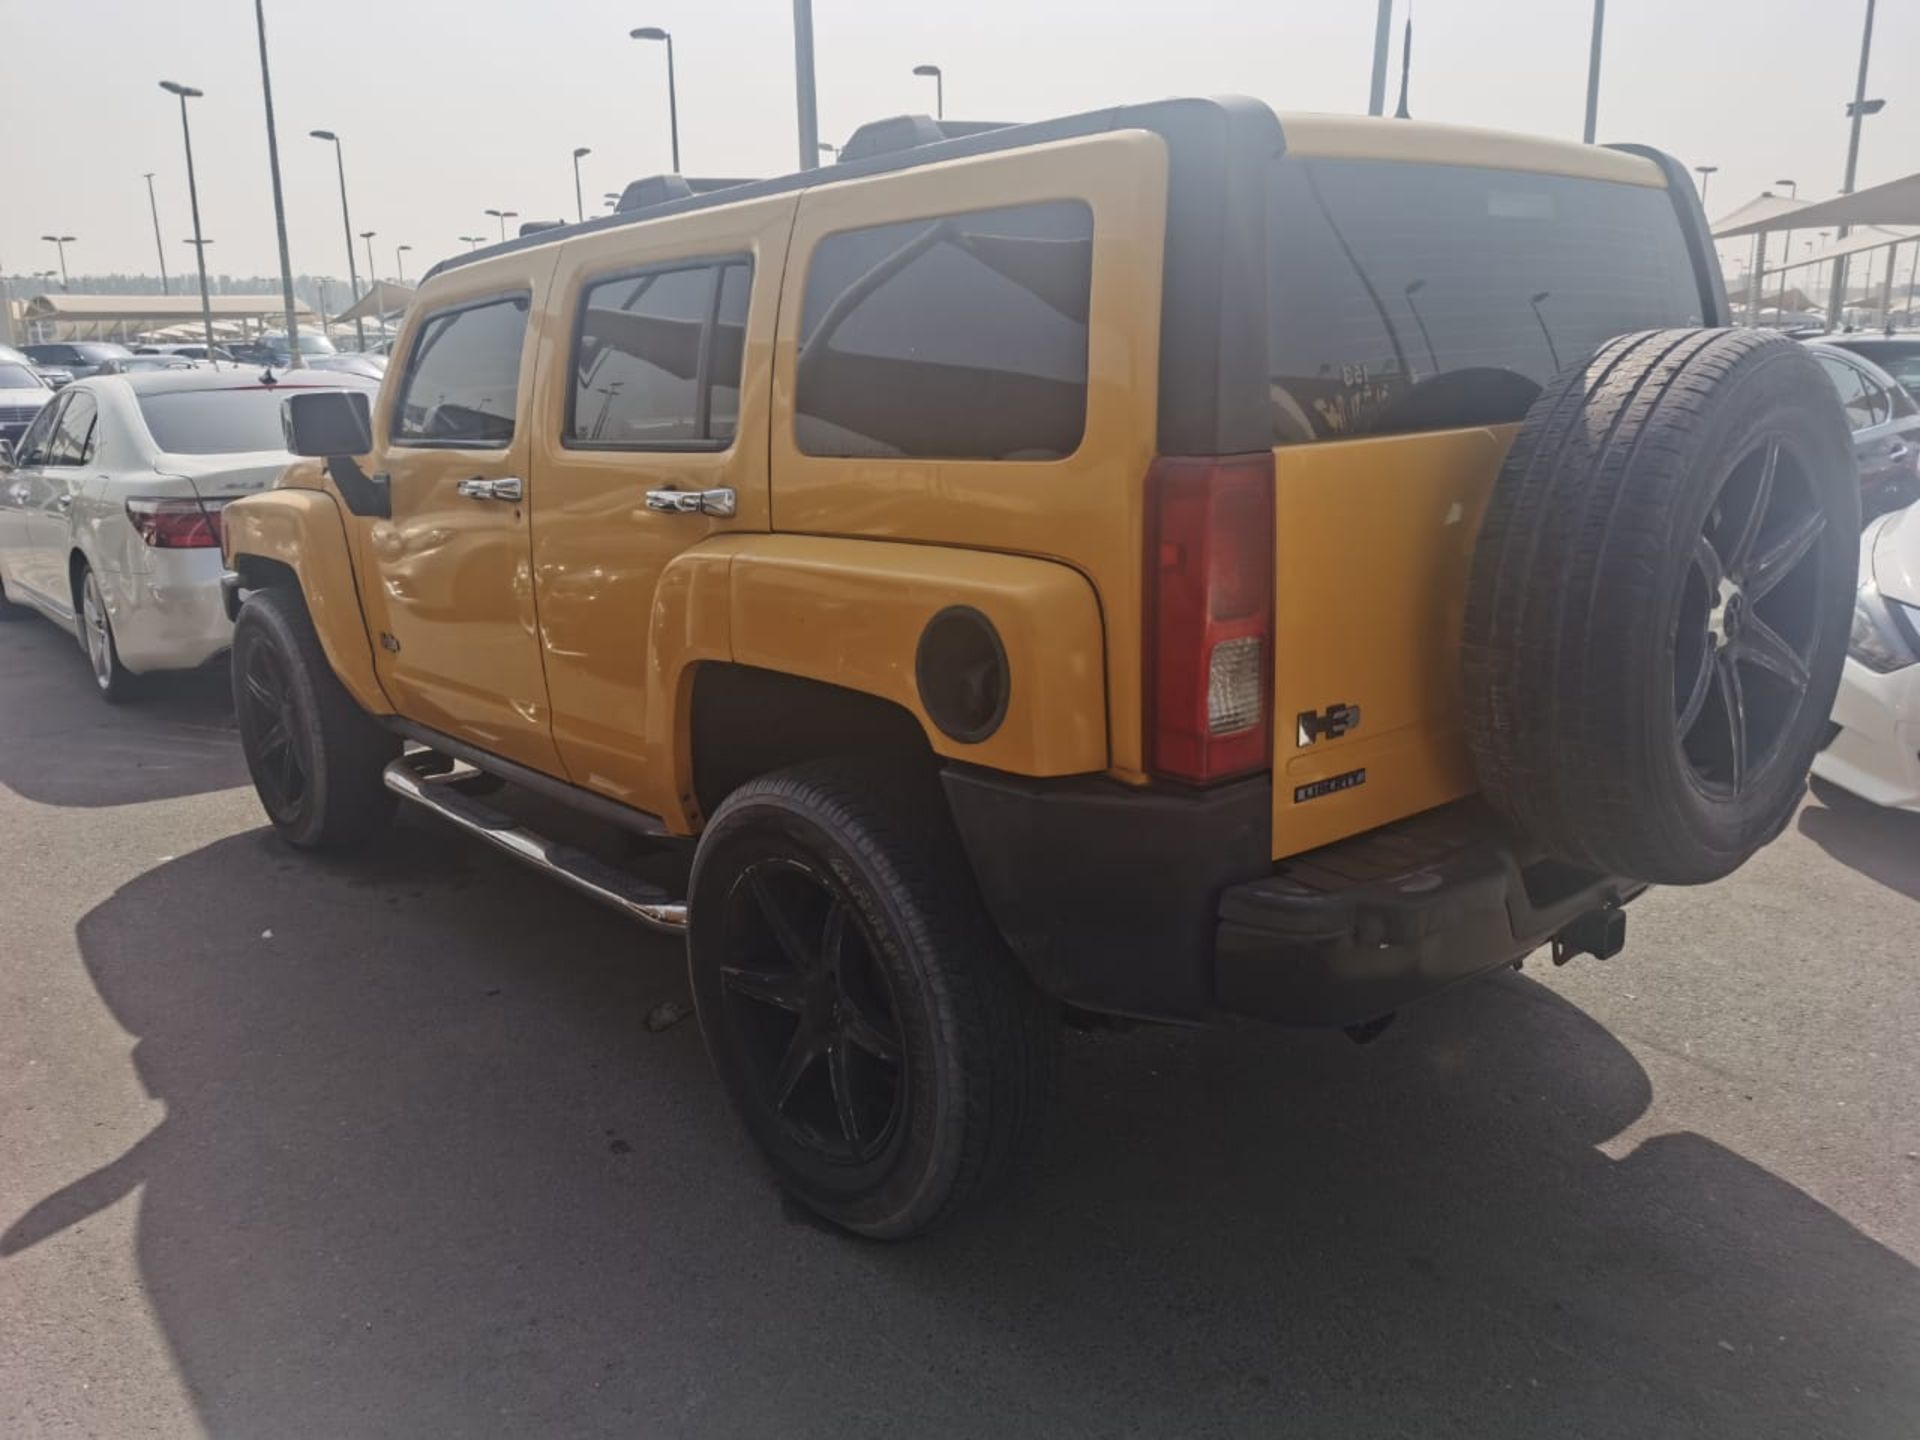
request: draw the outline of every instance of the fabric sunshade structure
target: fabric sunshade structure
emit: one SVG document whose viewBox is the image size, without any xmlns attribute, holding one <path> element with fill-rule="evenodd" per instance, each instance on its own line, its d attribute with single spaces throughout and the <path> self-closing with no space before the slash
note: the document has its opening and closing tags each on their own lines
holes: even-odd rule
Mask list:
<svg viewBox="0 0 1920 1440">
<path fill-rule="evenodd" d="M 1920 172 L 1830 200 L 1798 204 L 1776 197 L 1765 197 L 1786 208 L 1773 214 L 1745 215 L 1745 207 L 1722 220 L 1713 230 L 1715 239 L 1729 239 L 1768 231 L 1813 229 L 1865 225 L 1920 226 Z"/>
<path fill-rule="evenodd" d="M 328 323 L 334 326 L 360 319 L 376 319 L 397 315 L 405 311 L 415 292 L 413 287 L 386 281 L 376 281 L 364 296 L 353 305 L 330 317 Z"/>
<path fill-rule="evenodd" d="M 140 335 L 175 326 L 193 327 L 190 335 L 198 337 L 203 308 L 199 296 L 83 295 L 55 293 L 32 296 L 23 305 L 21 319 L 31 331 L 59 340 L 98 339 Z M 249 322 L 269 330 L 283 327 L 285 315 L 284 299 L 276 295 L 211 296 L 209 307 L 218 331 L 231 334 Z M 295 305 L 300 324 L 317 326 L 317 316 L 303 304 Z"/>
</svg>

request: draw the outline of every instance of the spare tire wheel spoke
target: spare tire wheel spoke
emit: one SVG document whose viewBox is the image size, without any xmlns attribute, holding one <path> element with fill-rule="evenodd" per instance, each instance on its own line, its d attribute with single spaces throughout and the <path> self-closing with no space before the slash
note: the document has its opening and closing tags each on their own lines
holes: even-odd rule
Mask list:
<svg viewBox="0 0 1920 1440">
<path fill-rule="evenodd" d="M 1696 538 L 1693 555 L 1694 566 L 1701 572 L 1710 593 L 1717 590 L 1723 577 L 1723 569 L 1719 555 L 1709 538 L 1703 533 Z"/>
<path fill-rule="evenodd" d="M 1805 661 L 1780 634 L 1750 611 L 1746 616 L 1734 648 L 1734 659 L 1746 661 L 1770 671 L 1786 682 L 1797 692 L 1802 692 L 1807 688 L 1810 676 Z"/>
<path fill-rule="evenodd" d="M 1704 712 L 1708 697 L 1712 690 L 1716 667 L 1714 650 L 1708 646 L 1703 648 L 1700 665 L 1677 721 L 1677 732 L 1683 740 L 1690 734 Z"/>
<path fill-rule="evenodd" d="M 799 1013 L 806 1008 L 805 978 L 794 972 L 752 970 L 739 967 L 725 966 L 720 969 L 721 982 L 734 993 L 790 1013 Z"/>
<path fill-rule="evenodd" d="M 839 1126 L 844 1139 L 857 1149 L 863 1138 L 851 1062 L 851 1051 L 844 1039 L 837 1038 L 828 1044 L 827 1053 L 829 1081 Z"/>
<path fill-rule="evenodd" d="M 746 879 L 760 913 L 783 953 L 795 970 L 803 974 L 812 974 L 820 968 L 823 959 L 803 938 L 780 901 L 772 892 L 761 869 L 757 867 L 748 871 Z"/>
<path fill-rule="evenodd" d="M 1730 773 L 1731 789 L 1736 792 L 1741 789 L 1745 779 L 1747 756 L 1747 722 L 1745 696 L 1732 650 L 1723 650 L 1718 653 L 1715 667 L 1719 682 L 1719 689 L 1728 725 Z"/>
<path fill-rule="evenodd" d="M 1725 556 L 1728 569 L 1735 574 L 1742 574 L 1762 529 L 1772 498 L 1781 450 L 1779 438 L 1768 438 L 1753 487 L 1749 506 L 1733 543 L 1726 549 Z"/>
<path fill-rule="evenodd" d="M 821 1054 L 811 1027 L 803 1023 L 795 1030 L 771 1082 L 770 1095 L 772 1109 L 777 1113 L 784 1111 L 797 1086 Z"/>
<path fill-rule="evenodd" d="M 1745 590 L 1749 602 L 1756 602 L 1772 591 L 1808 554 L 1826 527 L 1825 515 L 1814 509 L 1801 518 L 1783 537 L 1762 553 L 1752 558 L 1746 567 Z"/>
</svg>

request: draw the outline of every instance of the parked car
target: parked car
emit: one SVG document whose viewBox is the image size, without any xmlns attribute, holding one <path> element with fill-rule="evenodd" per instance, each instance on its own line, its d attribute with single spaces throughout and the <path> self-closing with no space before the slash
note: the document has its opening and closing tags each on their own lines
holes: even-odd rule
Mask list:
<svg viewBox="0 0 1920 1440">
<path fill-rule="evenodd" d="M 1848 333 L 1825 337 L 1827 343 L 1856 355 L 1872 363 L 1896 381 L 1914 397 L 1920 400 L 1920 336 L 1895 334 L 1891 335 Z"/>
<path fill-rule="evenodd" d="M 258 338 L 254 352 L 270 359 L 276 365 L 285 366 L 290 358 L 291 350 L 285 332 L 270 332 Z M 302 330 L 299 336 L 299 348 L 303 357 L 329 356 L 338 353 L 332 341 L 317 332 Z"/>
<path fill-rule="evenodd" d="M 387 366 L 386 357 L 369 353 L 342 353 L 333 355 L 317 355 L 305 357 L 306 365 L 313 370 L 342 372 L 354 374 L 377 381 L 385 377 Z"/>
<path fill-rule="evenodd" d="M 201 362 L 173 354 L 135 354 L 124 358 L 104 361 L 95 373 L 100 375 L 142 373 L 156 371 L 199 369 Z"/>
<path fill-rule="evenodd" d="M 1734 328 L 1690 173 L 1667 156 L 1399 121 L 1276 115 L 1258 102 L 1179 100 L 987 130 L 909 116 L 858 131 L 835 166 L 646 204 L 439 263 L 418 287 L 380 392 L 289 397 L 289 447 L 306 458 L 225 513 L 237 726 L 263 811 L 292 846 L 350 848 L 405 800 L 643 922 L 687 937 L 691 988 L 709 1053 L 753 1140 L 797 1201 L 856 1233 L 894 1239 L 939 1225 L 985 1195 L 1039 1133 L 1060 1006 L 1193 1024 L 1235 1015 L 1374 1035 L 1401 1005 L 1549 946 L 1556 961 L 1621 949 L 1628 903 L 1652 883 L 1704 883 L 1733 871 L 1789 823 L 1832 708 L 1852 602 L 1860 497 L 1844 414 L 1807 347 Z M 638 836 L 650 873 L 545 833 L 526 790 Z"/>
<path fill-rule="evenodd" d="M 170 343 L 146 343 L 133 347 L 135 355 L 172 355 L 194 360 L 205 360 L 209 358 L 222 362 L 235 361 L 237 357 L 226 347 L 215 345 L 210 352 L 205 342 L 185 343 Z"/>
<path fill-rule="evenodd" d="M 1848 656 L 1832 714 L 1831 738 L 1813 763 L 1813 774 L 1879 805 L 1920 811 L 1920 503 L 1872 522 L 1862 535 L 1858 587 Z"/>
<path fill-rule="evenodd" d="M 29 365 L 0 357 L 0 441 L 16 444 L 34 419 L 53 396 L 52 387 Z"/>
<path fill-rule="evenodd" d="M 140 674 L 196 667 L 227 649 L 231 628 L 220 601 L 218 545 L 221 511 L 229 500 L 269 485 L 287 461 L 280 416 L 281 400 L 298 385 L 264 385 L 257 371 L 195 368 L 91 377 L 67 387 L 36 417 L 0 475 L 0 617 L 15 619 L 35 610 L 76 635 L 86 649 L 100 690 L 110 702 L 127 698 Z M 355 377 L 335 376 L 326 383 L 359 385 Z"/>
<path fill-rule="evenodd" d="M 1825 339 L 1809 342 L 1808 347 L 1842 400 L 1853 439 L 1860 480 L 1864 521 L 1920 500 L 1920 406 L 1897 380 L 1877 365 L 1836 342 Z"/>
<path fill-rule="evenodd" d="M 127 346 L 111 342 L 78 341 L 31 344 L 21 347 L 36 364 L 67 370 L 76 380 L 96 373 L 105 360 L 123 358 L 133 353 Z"/>
<path fill-rule="evenodd" d="M 71 382 L 73 378 L 72 373 L 62 367 L 41 365 L 20 350 L 8 345 L 0 344 L 0 361 L 24 366 L 34 371 L 49 387 L 57 389 Z"/>
</svg>

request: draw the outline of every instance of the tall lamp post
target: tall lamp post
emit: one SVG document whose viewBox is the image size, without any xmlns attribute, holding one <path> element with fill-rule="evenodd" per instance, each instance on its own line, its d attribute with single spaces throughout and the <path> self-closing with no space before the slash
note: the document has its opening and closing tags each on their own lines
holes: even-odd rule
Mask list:
<svg viewBox="0 0 1920 1440">
<path fill-rule="evenodd" d="M 573 173 L 575 185 L 577 220 L 584 222 L 584 210 L 580 164 L 581 159 L 592 153 L 590 147 L 577 147 L 572 151 Z"/>
<path fill-rule="evenodd" d="M 335 147 L 347 255 L 349 261 L 350 301 L 356 303 L 360 297 L 356 262 L 352 240 L 354 236 L 351 226 L 344 169 L 343 147 L 335 131 L 317 129 L 309 132 L 311 137 L 330 143 Z M 359 348 L 364 352 L 366 343 L 363 318 L 356 316 L 355 323 L 356 338 Z"/>
<path fill-rule="evenodd" d="M 1593 0 L 1588 80 L 1583 138 L 1588 145 L 1594 144 L 1597 126 L 1597 112 L 1605 13 L 1605 0 Z"/>
<path fill-rule="evenodd" d="M 630 31 L 630 38 L 646 41 L 663 41 L 666 47 L 669 97 L 671 150 L 673 171 L 676 175 L 681 172 L 680 154 L 677 125 L 677 96 L 672 35 L 660 27 L 638 27 Z"/>
<path fill-rule="evenodd" d="M 462 241 L 468 243 L 471 251 L 477 248 L 478 244 L 483 242 L 484 237 L 478 236 L 463 235 L 456 238 Z"/>
<path fill-rule="evenodd" d="M 297 316 L 283 196 L 264 16 L 264 0 L 255 0 L 256 20 L 272 190 L 290 360 L 289 368 L 302 368 L 304 364 L 298 340 Z"/>
<path fill-rule="evenodd" d="M 164 248 L 161 238 L 161 229 L 157 212 L 157 201 L 153 182 L 155 172 L 145 172 L 143 176 L 149 192 L 150 209 L 162 284 L 163 295 L 170 294 L 169 280 L 164 258 Z"/>
<path fill-rule="evenodd" d="M 377 270 L 372 242 L 377 232 L 369 231 L 359 233 L 365 243 L 369 269 L 368 295 L 374 299 L 379 322 L 381 339 L 386 339 L 386 332 L 384 304 L 378 294 L 380 282 L 377 277 Z"/>
<path fill-rule="evenodd" d="M 1787 286 L 1787 275 L 1783 267 L 1780 279 L 1779 298 L 1776 304 L 1777 315 L 1784 311 Z M 1776 179 L 1775 184 L 1788 189 L 1790 198 L 1797 200 L 1797 181 L 1790 178 Z M 1783 260 L 1790 261 L 1791 249 L 1792 231 L 1788 229 L 1783 239 Z"/>
<path fill-rule="evenodd" d="M 200 98 L 205 93 L 195 88 L 170 81 L 161 81 L 161 89 L 179 98 L 189 184 L 190 204 L 194 238 L 190 243 L 194 244 L 202 304 L 204 338 L 210 357 L 214 346 L 214 341 L 209 290 L 206 269 L 202 228 L 197 199 L 197 184 L 193 159 L 187 101 L 192 98 Z"/>
<path fill-rule="evenodd" d="M 912 73 L 916 76 L 935 79 L 936 88 L 936 119 L 944 119 L 943 73 L 940 66 L 932 64 L 921 64 L 913 67 Z"/>
<path fill-rule="evenodd" d="M 406 280 L 404 269 L 404 254 L 414 248 L 409 244 L 400 244 L 395 247 L 396 263 L 396 276 L 399 284 L 406 285 Z"/>
<path fill-rule="evenodd" d="M 1700 178 L 1700 198 L 1703 212 L 1705 208 L 1711 175 L 1720 168 L 1716 165 L 1700 165 L 1693 167 Z"/>
<path fill-rule="evenodd" d="M 490 216 L 496 218 L 499 224 L 499 238 L 503 243 L 506 238 L 506 221 L 511 218 L 517 218 L 520 212 L 514 211 L 489 208 L 483 212 Z"/>
<path fill-rule="evenodd" d="M 48 234 L 40 237 L 45 241 L 55 244 L 58 253 L 59 265 L 63 291 L 70 289 L 64 251 L 65 243 L 75 243 L 77 237 L 70 235 L 60 235 Z"/>
<path fill-rule="evenodd" d="M 819 166 L 818 130 L 811 0 L 793 0 L 795 84 L 799 157 L 799 166 L 803 171 Z"/>
<path fill-rule="evenodd" d="M 828 157 L 830 161 L 837 160 L 838 152 L 838 146 L 825 142 L 817 142 L 817 150 L 822 155 Z"/>
<path fill-rule="evenodd" d="M 1876 0 L 1867 0 L 1854 100 L 1846 108 L 1851 121 L 1842 195 L 1854 192 L 1862 123 L 1866 116 L 1878 113 L 1885 105 L 1885 100 L 1867 100 L 1866 92 Z M 1835 257 L 1826 324 L 1828 330 L 1834 329 L 1844 308 L 1847 262 L 1845 257 Z M 1835 240 L 1844 240 L 1849 233 L 1849 227 L 1841 224 Z"/>
</svg>

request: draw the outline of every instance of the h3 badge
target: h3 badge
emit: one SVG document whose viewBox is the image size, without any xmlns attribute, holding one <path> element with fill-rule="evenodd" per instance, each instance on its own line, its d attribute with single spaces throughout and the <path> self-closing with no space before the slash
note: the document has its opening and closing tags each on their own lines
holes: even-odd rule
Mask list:
<svg viewBox="0 0 1920 1440">
<path fill-rule="evenodd" d="M 1306 748 L 1323 739 L 1337 739 L 1358 728 L 1361 720 L 1360 706 L 1354 704 L 1336 703 L 1319 712 L 1312 711 L 1300 712 L 1297 718 L 1297 747 Z"/>
</svg>

